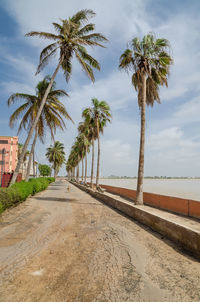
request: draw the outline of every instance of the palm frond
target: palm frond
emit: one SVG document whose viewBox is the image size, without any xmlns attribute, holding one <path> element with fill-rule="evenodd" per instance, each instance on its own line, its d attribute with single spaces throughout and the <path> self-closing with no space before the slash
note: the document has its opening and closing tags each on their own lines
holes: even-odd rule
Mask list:
<svg viewBox="0 0 200 302">
<path fill-rule="evenodd" d="M 40 55 L 40 61 L 41 61 L 48 55 L 56 48 L 57 50 L 58 46 L 58 43 L 56 42 L 57 43 L 53 43 L 49 45 L 43 49 Z"/>
<path fill-rule="evenodd" d="M 61 66 L 64 72 L 65 77 L 67 82 L 69 81 L 72 71 L 72 65 L 71 60 L 66 58 L 67 59 L 64 59 Z"/>
<path fill-rule="evenodd" d="M 128 49 L 127 48 L 121 56 L 120 55 L 120 60 L 119 69 L 125 69 L 127 71 L 132 70 L 134 62 L 133 59 L 133 55 L 132 50 Z"/>
<path fill-rule="evenodd" d="M 75 23 L 78 24 L 82 24 L 89 20 L 91 18 L 95 16 L 96 15 L 94 11 L 89 9 L 83 9 L 85 10 L 81 10 L 74 15 L 70 20 Z"/>
<path fill-rule="evenodd" d="M 49 97 L 53 96 L 60 97 L 66 96 L 69 97 L 68 93 L 64 90 L 58 89 L 60 90 L 53 90 L 49 93 Z"/>
<path fill-rule="evenodd" d="M 52 23 L 56 31 L 60 34 L 62 31 L 63 27 L 58 23 L 54 23 L 56 22 Z"/>
<path fill-rule="evenodd" d="M 94 42 L 108 42 L 108 39 L 103 35 L 99 33 L 91 33 L 93 34 L 82 36 L 81 38 L 87 41 Z M 100 45 L 102 46 L 100 47 L 104 47 L 103 45 L 99 44 Z"/>
<path fill-rule="evenodd" d="M 15 103 L 15 101 L 21 100 L 25 100 L 31 103 L 32 102 L 35 100 L 35 96 L 33 95 L 26 94 L 20 93 L 14 93 L 16 94 L 12 94 L 9 98 L 7 102 L 8 106 L 10 106 L 10 105 Z"/>
<path fill-rule="evenodd" d="M 154 101 L 158 101 L 156 102 L 160 103 L 159 91 L 159 87 L 157 83 L 150 77 L 148 77 L 146 81 L 146 101 L 147 105 L 153 106 L 154 105 Z"/>
<path fill-rule="evenodd" d="M 91 66 L 96 69 L 100 70 L 100 65 L 96 59 L 95 59 L 87 53 L 87 51 L 83 46 L 79 46 L 78 49 L 79 54 L 83 60 L 88 62 L 90 66 Z"/>
<path fill-rule="evenodd" d="M 45 32 L 40 32 L 32 31 L 26 34 L 24 35 L 26 36 L 31 36 L 29 37 L 38 36 L 41 38 L 47 39 L 58 40 L 58 36 L 54 34 Z"/>
<path fill-rule="evenodd" d="M 78 60 L 81 65 L 83 70 L 84 70 L 86 74 L 92 81 L 93 83 L 95 80 L 92 68 L 89 66 L 90 65 L 86 63 L 83 58 L 79 55 L 77 51 L 75 53 Z"/>
<path fill-rule="evenodd" d="M 87 24 L 78 31 L 78 36 L 81 36 L 89 32 L 94 30 L 95 28 L 95 24 L 90 23 L 88 24 Z"/>
<path fill-rule="evenodd" d="M 15 111 L 10 117 L 9 124 L 11 128 L 13 128 L 15 124 L 15 122 L 19 120 L 19 119 L 23 113 L 27 108 L 29 105 L 29 103 L 26 103 L 24 104 L 15 110 Z"/>
<path fill-rule="evenodd" d="M 40 73 L 41 70 L 44 69 L 44 68 L 48 63 L 50 59 L 51 59 L 53 55 L 55 55 L 57 48 L 56 48 L 45 57 L 41 60 L 37 68 L 36 75 L 39 73 Z"/>
</svg>

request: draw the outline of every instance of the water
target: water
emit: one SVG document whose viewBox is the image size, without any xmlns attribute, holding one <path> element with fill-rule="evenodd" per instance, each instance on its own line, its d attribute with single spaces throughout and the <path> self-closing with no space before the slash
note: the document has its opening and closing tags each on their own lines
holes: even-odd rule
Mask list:
<svg viewBox="0 0 200 302">
<path fill-rule="evenodd" d="M 192 199 L 200 201 L 200 180 L 198 179 L 144 179 L 143 191 L 153 193 L 171 196 L 174 196 L 187 199 Z M 100 179 L 100 184 L 104 184 L 126 188 L 136 190 L 137 183 L 137 179 Z"/>
</svg>

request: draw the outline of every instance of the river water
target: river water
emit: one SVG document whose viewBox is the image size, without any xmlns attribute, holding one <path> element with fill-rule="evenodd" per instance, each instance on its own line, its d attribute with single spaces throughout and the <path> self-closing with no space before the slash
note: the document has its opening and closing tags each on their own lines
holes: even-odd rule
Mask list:
<svg viewBox="0 0 200 302">
<path fill-rule="evenodd" d="M 149 192 L 159 194 L 171 196 L 182 197 L 180 198 L 192 199 L 200 201 L 200 179 L 144 179 L 143 191 L 145 192 Z M 137 179 L 100 179 L 100 184 L 104 184 L 126 188 L 136 190 L 137 183 Z"/>
</svg>

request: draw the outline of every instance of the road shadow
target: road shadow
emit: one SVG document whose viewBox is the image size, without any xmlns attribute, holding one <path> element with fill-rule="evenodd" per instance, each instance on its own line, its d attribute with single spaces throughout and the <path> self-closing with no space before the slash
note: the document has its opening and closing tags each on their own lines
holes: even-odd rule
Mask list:
<svg viewBox="0 0 200 302">
<path fill-rule="evenodd" d="M 46 196 L 48 197 L 33 197 L 33 199 L 44 201 L 51 201 L 66 202 L 74 201 L 77 199 L 63 198 L 54 197 L 50 197 Z"/>
</svg>

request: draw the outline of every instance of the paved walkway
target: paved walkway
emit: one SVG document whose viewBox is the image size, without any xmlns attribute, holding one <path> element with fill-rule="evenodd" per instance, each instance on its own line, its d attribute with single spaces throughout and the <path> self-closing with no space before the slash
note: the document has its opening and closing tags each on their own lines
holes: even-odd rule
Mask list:
<svg viewBox="0 0 200 302">
<path fill-rule="evenodd" d="M 1 218 L 0 235 L 0 254 L 1 274 L 0 301 L 7 302 L 31 302 L 35 301 L 54 302 L 74 301 L 87 302 L 128 301 L 132 302 L 181 301 L 200 301 L 200 263 L 180 250 L 176 245 L 145 227 L 113 210 L 72 185 L 67 189 L 68 184 L 64 181 L 59 181 L 49 186 L 47 190 L 29 199 L 24 203 L 4 213 Z"/>
</svg>

